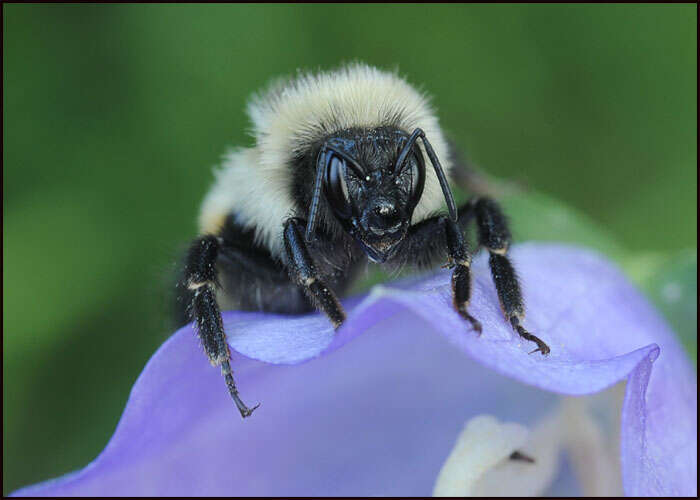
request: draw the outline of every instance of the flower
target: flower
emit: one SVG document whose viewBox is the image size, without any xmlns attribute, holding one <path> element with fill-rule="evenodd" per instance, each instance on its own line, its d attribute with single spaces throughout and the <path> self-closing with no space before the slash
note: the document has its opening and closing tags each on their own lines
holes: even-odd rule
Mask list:
<svg viewBox="0 0 700 500">
<path fill-rule="evenodd" d="M 484 325 L 480 337 L 452 310 L 448 271 L 376 288 L 366 297 L 347 300 L 348 320 L 336 334 L 319 314 L 292 317 L 250 312 L 224 313 L 238 384 L 246 401 L 263 403 L 250 419 L 240 420 L 218 372 L 209 366 L 189 326 L 175 333 L 153 356 L 136 382 L 118 427 L 104 451 L 87 467 L 64 477 L 19 490 L 15 495 L 196 495 L 249 496 L 489 494 L 510 492 L 563 494 L 696 495 L 697 472 L 697 385 L 695 372 L 667 325 L 613 265 L 587 250 L 560 245 L 528 244 L 514 247 L 511 255 L 521 277 L 528 314 L 524 324 L 551 346 L 551 355 L 528 354 L 532 346 L 513 333 L 501 315 L 484 254 L 474 260 L 474 291 L 470 310 Z"/>
</svg>

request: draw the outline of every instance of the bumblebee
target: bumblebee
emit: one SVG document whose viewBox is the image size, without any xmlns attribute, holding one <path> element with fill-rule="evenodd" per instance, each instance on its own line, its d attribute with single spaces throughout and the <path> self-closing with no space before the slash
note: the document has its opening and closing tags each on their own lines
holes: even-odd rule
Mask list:
<svg viewBox="0 0 700 500">
<path fill-rule="evenodd" d="M 425 269 L 446 260 L 453 269 L 451 282 L 454 308 L 476 332 L 481 332 L 480 322 L 469 314 L 471 253 L 463 237 L 469 223 L 475 219 L 479 245 L 489 251 L 489 264 L 504 316 L 520 336 L 535 343 L 543 355 L 549 352 L 547 344 L 523 328 L 524 306 L 516 274 L 507 254 L 511 236 L 504 215 L 496 202 L 486 197 L 476 197 L 457 208 L 449 185 L 456 167 L 450 148 L 427 97 L 396 74 L 357 63 L 329 72 L 302 74 L 290 80 L 279 81 L 251 100 L 247 110 L 253 125 L 254 147 L 231 150 L 216 173 L 216 180 L 202 204 L 199 220 L 200 235 L 192 242 L 182 264 L 177 289 L 177 316 L 181 325 L 192 320 L 207 356 L 213 366 L 219 366 L 233 400 L 244 418 L 258 407 L 248 408 L 240 398 L 230 363 L 230 355 L 220 311 L 227 309 L 297 314 L 320 309 L 337 329 L 347 317 L 339 300 L 369 261 L 392 269 L 407 265 Z"/>
</svg>

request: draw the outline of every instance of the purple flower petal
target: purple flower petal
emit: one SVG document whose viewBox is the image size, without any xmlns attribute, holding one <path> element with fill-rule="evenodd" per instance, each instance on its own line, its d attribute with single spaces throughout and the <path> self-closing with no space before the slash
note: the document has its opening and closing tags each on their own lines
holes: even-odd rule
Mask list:
<svg viewBox="0 0 700 500">
<path fill-rule="evenodd" d="M 521 275 L 528 314 L 524 325 L 550 344 L 552 355 L 527 354 L 534 347 L 516 336 L 503 319 L 483 254 L 474 263 L 474 295 L 469 311 L 482 322 L 484 332 L 479 338 L 452 310 L 448 272 L 375 289 L 368 297 L 346 301 L 350 318 L 335 336 L 326 319 L 316 314 L 293 318 L 254 313 L 228 312 L 224 317 L 234 357 L 233 366 L 245 401 L 264 403 L 251 419 L 240 421 L 217 370 L 210 368 L 189 327 L 183 328 L 167 341 L 150 360 L 135 385 L 117 430 L 102 454 L 84 470 L 15 492 L 19 495 L 267 495 L 294 496 L 323 495 L 429 495 L 439 471 L 465 421 L 481 412 L 529 424 L 557 401 L 555 394 L 587 395 L 628 379 L 622 416 L 621 455 L 625 493 L 633 495 L 696 495 L 697 408 L 696 375 L 666 324 L 613 266 L 590 252 L 564 246 L 528 244 L 513 248 L 513 260 Z"/>
</svg>

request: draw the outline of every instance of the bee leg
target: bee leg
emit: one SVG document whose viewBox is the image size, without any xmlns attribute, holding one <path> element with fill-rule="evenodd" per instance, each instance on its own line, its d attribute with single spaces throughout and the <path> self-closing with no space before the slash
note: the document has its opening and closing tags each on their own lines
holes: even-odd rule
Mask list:
<svg viewBox="0 0 700 500">
<path fill-rule="evenodd" d="M 468 218 L 462 220 L 462 213 L 460 212 L 459 224 L 444 216 L 435 216 L 424 220 L 410 227 L 408 234 L 401 250 L 402 264 L 409 263 L 418 267 L 433 267 L 437 261 L 444 260 L 447 248 L 448 265 L 442 267 L 453 267 L 452 282 L 452 290 L 453 304 L 458 313 L 469 322 L 475 331 L 481 332 L 482 328 L 480 322 L 470 315 L 467 310 L 471 294 L 470 255 L 469 249 L 463 235 L 463 231 L 468 222 Z"/>
<path fill-rule="evenodd" d="M 230 394 L 243 418 L 248 417 L 259 405 L 249 408 L 244 404 L 240 397 L 233 377 L 233 373 L 230 365 L 230 353 L 225 334 L 219 306 L 216 301 L 215 292 L 218 286 L 216 263 L 221 244 L 218 238 L 212 235 L 206 235 L 193 241 L 186 256 L 184 277 L 181 285 L 187 287 L 192 293 L 188 309 L 190 317 L 195 323 L 195 329 L 200 339 L 211 364 L 220 367 Z"/>
<path fill-rule="evenodd" d="M 297 218 L 291 218 L 284 225 L 284 242 L 288 264 L 289 275 L 304 291 L 316 308 L 326 314 L 336 329 L 342 324 L 346 317 L 345 313 L 338 299 L 332 290 L 320 279 L 309 254 L 303 237 L 304 231 L 300 230 L 304 225 L 304 221 Z"/>
<path fill-rule="evenodd" d="M 448 251 L 448 257 L 454 268 L 452 276 L 453 305 L 460 315 L 465 319 L 469 321 L 476 332 L 481 333 L 482 329 L 480 322 L 470 315 L 467 311 L 471 293 L 471 275 L 470 271 L 471 257 L 467 244 L 463 236 L 462 230 L 458 223 L 448 218 L 444 217 L 440 219 L 444 225 Z"/>
<path fill-rule="evenodd" d="M 524 462 L 533 464 L 536 463 L 536 460 L 530 456 L 518 450 L 514 450 L 509 457 L 510 460 L 518 461 L 522 461 Z"/>
<path fill-rule="evenodd" d="M 488 198 L 478 198 L 469 202 L 469 208 L 475 213 L 480 245 L 484 246 L 489 252 L 489 263 L 493 279 L 504 315 L 521 337 L 535 343 L 538 347 L 533 352 L 539 351 L 544 355 L 548 354 L 550 350 L 546 343 L 523 328 L 521 324 L 525 314 L 522 294 L 514 268 L 506 255 L 511 239 L 506 219 L 496 202 Z"/>
</svg>

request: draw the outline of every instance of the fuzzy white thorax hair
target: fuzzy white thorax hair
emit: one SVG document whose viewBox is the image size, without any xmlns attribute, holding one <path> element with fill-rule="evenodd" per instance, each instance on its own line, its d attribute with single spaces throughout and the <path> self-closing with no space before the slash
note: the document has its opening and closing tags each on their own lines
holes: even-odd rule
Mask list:
<svg viewBox="0 0 700 500">
<path fill-rule="evenodd" d="M 255 144 L 253 148 L 233 150 L 226 155 L 223 165 L 216 173 L 216 181 L 204 201 L 200 213 L 199 224 L 201 233 L 218 233 L 229 213 L 235 214 L 236 221 L 246 227 L 254 228 L 257 241 L 271 250 L 274 255 L 280 255 L 283 249 L 282 238 L 283 223 L 296 209 L 291 193 L 293 156 L 311 146 L 315 141 L 336 131 L 354 127 L 377 127 L 391 124 L 410 134 L 417 127 L 422 128 L 435 151 L 448 178 L 451 166 L 446 141 L 427 98 L 395 73 L 383 71 L 363 64 L 352 64 L 335 71 L 301 75 L 290 81 L 276 82 L 264 93 L 253 97 L 247 109 L 252 122 Z M 412 222 L 417 223 L 444 206 L 444 198 L 434 170 L 424 151 L 426 175 L 424 192 L 413 214 Z"/>
</svg>

